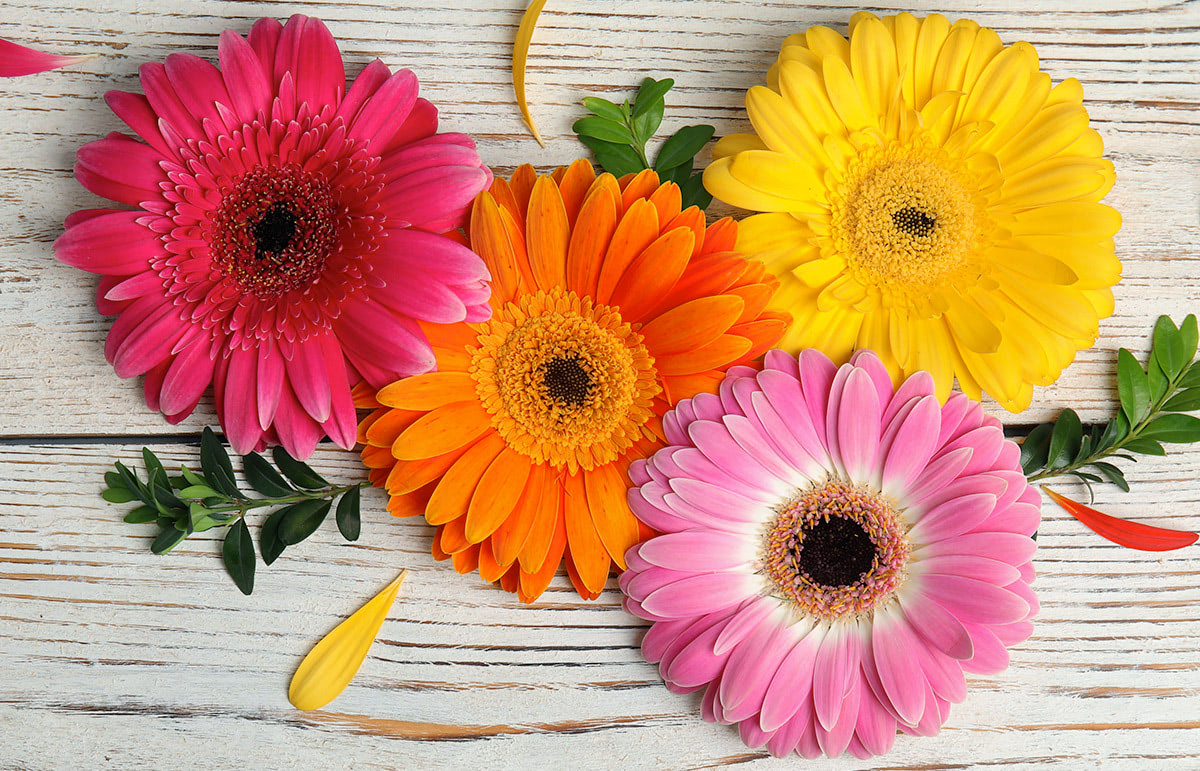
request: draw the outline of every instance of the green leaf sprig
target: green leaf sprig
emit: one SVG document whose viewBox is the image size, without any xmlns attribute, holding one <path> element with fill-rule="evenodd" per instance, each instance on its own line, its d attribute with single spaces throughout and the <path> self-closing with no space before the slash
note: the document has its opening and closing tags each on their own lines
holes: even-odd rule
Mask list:
<svg viewBox="0 0 1200 771">
<path fill-rule="evenodd" d="M 665 95 L 674 85 L 673 79 L 656 80 L 648 77 L 644 79 L 632 103 L 626 100 L 620 104 L 598 97 L 586 97 L 582 104 L 592 114 L 576 121 L 572 127 L 580 141 L 592 150 L 596 160 L 603 169 L 618 177 L 652 168 L 663 182 L 670 181 L 680 186 L 684 208 L 694 205 L 703 210 L 711 203 L 712 197 L 703 187 L 702 172 L 696 172 L 694 158 L 713 137 L 715 130 L 711 125 L 692 125 L 681 128 L 666 140 L 651 164 L 645 146 L 661 126 L 665 109 Z"/>
<path fill-rule="evenodd" d="M 291 457 L 281 446 L 272 449 L 273 464 L 254 451 L 243 458 L 243 476 L 252 489 L 264 497 L 248 497 L 238 486 L 229 454 L 213 431 L 206 427 L 201 437 L 200 472 L 181 466 L 178 474 L 170 475 L 152 450 L 143 447 L 144 480 L 119 460 L 105 478 L 107 486 L 101 496 L 111 503 L 141 503 L 123 518 L 127 523 L 156 523 L 160 531 L 150 547 L 155 554 L 166 554 L 191 534 L 225 526 L 222 550 L 224 564 L 239 589 L 248 596 L 252 592 L 257 561 L 246 517 L 252 509 L 275 508 L 261 527 L 260 548 L 264 563 L 271 565 L 287 547 L 303 542 L 321 526 L 339 496 L 335 518 L 339 530 L 346 540 L 356 541 L 360 533 L 360 488 L 370 485 L 368 481 L 347 485 L 332 485 L 306 464 Z"/>
<path fill-rule="evenodd" d="M 1120 412 L 1105 425 L 1096 424 L 1087 434 L 1075 410 L 1065 408 L 1056 420 L 1034 427 L 1021 444 L 1021 465 L 1030 483 L 1061 476 L 1072 476 L 1083 482 L 1091 493 L 1091 484 L 1107 481 L 1127 492 L 1130 488 L 1123 471 L 1108 460 L 1118 458 L 1137 462 L 1136 455 L 1166 455 L 1163 443 L 1186 444 L 1200 442 L 1200 418 L 1185 413 L 1200 409 L 1200 364 L 1195 359 L 1199 337 L 1196 316 L 1189 314 L 1178 328 L 1168 316 L 1160 316 L 1155 326 L 1151 353 L 1144 368 L 1131 352 L 1123 348 L 1118 351 L 1117 374 Z"/>
</svg>

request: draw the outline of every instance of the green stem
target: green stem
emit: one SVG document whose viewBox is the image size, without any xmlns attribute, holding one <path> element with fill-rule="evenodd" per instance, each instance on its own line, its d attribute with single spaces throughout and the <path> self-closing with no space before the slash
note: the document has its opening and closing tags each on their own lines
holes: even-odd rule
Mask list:
<svg viewBox="0 0 1200 771">
<path fill-rule="evenodd" d="M 301 490 L 292 495 L 274 498 L 264 498 L 241 500 L 233 500 L 230 504 L 211 507 L 205 507 L 212 513 L 237 512 L 237 517 L 227 524 L 233 524 L 238 519 L 242 518 L 252 509 L 267 507 L 272 507 L 301 502 L 308 500 L 333 499 L 354 488 L 365 488 L 371 486 L 370 481 L 366 480 L 361 482 L 347 485 L 329 487 L 318 490 Z"/>
<path fill-rule="evenodd" d="M 1073 473 L 1085 467 L 1119 452 L 1130 442 L 1138 438 L 1143 430 L 1157 417 L 1162 407 L 1178 389 L 1178 385 L 1188 368 L 1186 367 L 1174 381 L 1169 381 L 1162 397 L 1150 405 L 1145 416 L 1137 425 L 1133 426 L 1126 436 L 1116 441 L 1109 447 L 1091 454 L 1085 458 L 1055 469 L 1043 469 L 1033 476 L 1028 477 L 1028 482 L 1032 483 Z"/>
</svg>

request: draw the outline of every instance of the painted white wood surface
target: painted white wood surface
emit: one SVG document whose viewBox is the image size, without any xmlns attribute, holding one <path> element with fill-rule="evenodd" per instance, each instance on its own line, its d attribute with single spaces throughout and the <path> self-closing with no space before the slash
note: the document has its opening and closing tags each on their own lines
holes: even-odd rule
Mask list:
<svg viewBox="0 0 1200 771">
<path fill-rule="evenodd" d="M 568 129 L 587 93 L 624 93 L 646 74 L 675 77 L 666 126 L 711 121 L 721 134 L 745 129 L 742 92 L 761 80 L 783 36 L 818 22 L 842 28 L 857 5 L 753 0 L 551 0 L 532 50 L 528 92 L 548 148 L 542 151 L 523 131 L 510 95 L 509 48 L 524 0 L 298 3 L 91 0 L 63 6 L 46 0 L 6 0 L 0 7 L 0 36 L 62 52 L 103 54 L 69 71 L 0 82 L 0 768 L 335 767 L 691 767 L 763 761 L 728 729 L 700 722 L 697 699 L 670 695 L 636 650 L 644 626 L 621 611 L 615 590 L 584 604 L 561 577 L 532 609 L 428 556 L 430 530 L 420 522 L 392 520 L 375 491 L 364 499 L 364 538 L 346 545 L 330 527 L 259 573 L 255 595 L 243 598 L 221 569 L 215 535 L 190 541 L 166 558 L 149 554 L 147 528 L 121 523 L 123 509 L 98 499 L 101 475 L 114 458 L 133 460 L 146 440 L 171 462 L 195 462 L 196 448 L 185 439 L 213 418 L 207 407 L 180 427 L 170 427 L 141 403 L 139 383 L 118 380 L 102 358 L 102 341 L 110 324 L 93 311 L 94 278 L 54 263 L 49 249 L 67 212 L 96 203 L 69 175 L 75 148 L 120 126 L 99 97 L 110 88 L 136 89 L 136 66 L 181 48 L 214 58 L 217 33 L 228 27 L 246 32 L 256 17 L 301 11 L 326 19 L 353 70 L 375 57 L 416 70 L 448 129 L 474 134 L 485 160 L 502 172 L 526 161 L 546 170 L 580 153 Z M 1042 610 L 1032 638 L 1013 651 L 1013 664 L 1003 675 L 971 678 L 968 696 L 938 738 L 900 738 L 891 754 L 871 763 L 828 761 L 827 768 L 1094 767 L 1195 769 L 1200 763 L 1200 550 L 1156 556 L 1117 549 L 1049 506 L 1037 563 Z M 1200 310 L 1200 3 L 1165 0 L 956 0 L 872 7 L 971 17 L 998 30 L 1004 41 L 1029 40 L 1053 78 L 1078 77 L 1119 179 L 1109 201 L 1126 215 L 1117 246 L 1126 266 L 1114 317 L 1103 324 L 1101 341 L 1010 423 L 1032 423 L 1069 404 L 1094 421 L 1110 412 L 1112 353 L 1119 345 L 1143 350 L 1155 315 Z M 356 683 L 325 711 L 298 713 L 286 701 L 287 678 L 310 645 L 404 567 L 413 572 Z M 1200 528 L 1200 451 L 1140 463 L 1131 474 L 1134 492 L 1103 491 L 1104 508 L 1114 514 L 1190 529 Z M 316 467 L 339 481 L 362 478 L 355 455 L 322 449 Z"/>
</svg>

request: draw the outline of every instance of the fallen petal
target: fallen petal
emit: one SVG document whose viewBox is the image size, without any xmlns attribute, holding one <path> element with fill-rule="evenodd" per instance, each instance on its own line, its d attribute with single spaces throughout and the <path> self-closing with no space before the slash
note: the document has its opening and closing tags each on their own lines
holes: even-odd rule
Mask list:
<svg viewBox="0 0 1200 771">
<path fill-rule="evenodd" d="M 395 580 L 322 639 L 302 661 L 291 681 L 288 694 L 289 700 L 298 710 L 313 710 L 321 708 L 333 700 L 348 686 L 360 667 L 393 603 L 399 589 L 407 574 L 405 569 Z"/>
<path fill-rule="evenodd" d="M 547 0 L 532 0 L 524 14 L 515 39 L 512 57 L 512 76 L 515 95 L 524 121 L 536 141 L 544 148 L 545 145 L 530 114 L 525 93 L 525 74 L 528 52 L 540 13 Z"/>
<path fill-rule="evenodd" d="M 1110 541 L 1129 548 L 1148 551 L 1167 551 L 1186 547 L 1196 542 L 1200 537 L 1198 533 L 1164 528 L 1123 520 L 1100 512 L 1043 487 L 1044 491 L 1065 510 L 1093 531 Z"/>
<path fill-rule="evenodd" d="M 2 39 L 0 39 L 0 77 L 14 77 L 38 73 L 67 66 L 87 60 L 93 56 L 61 56 L 49 54 Z"/>
</svg>

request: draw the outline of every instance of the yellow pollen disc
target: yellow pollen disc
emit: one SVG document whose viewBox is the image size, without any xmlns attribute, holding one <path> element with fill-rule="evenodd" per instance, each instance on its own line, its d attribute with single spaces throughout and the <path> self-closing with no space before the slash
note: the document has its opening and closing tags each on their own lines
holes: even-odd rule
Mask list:
<svg viewBox="0 0 1200 771">
<path fill-rule="evenodd" d="M 982 188 L 962 162 L 940 150 L 918 141 L 881 148 L 869 145 L 850 165 L 831 202 L 831 232 L 838 251 L 845 256 L 851 274 L 865 289 L 904 307 L 925 306 L 931 294 L 951 289 L 961 292 L 978 282 L 984 271 L 978 253 L 987 240 L 987 203 L 977 191 Z"/>
<path fill-rule="evenodd" d="M 613 307 L 593 305 L 591 300 L 557 288 L 524 296 L 494 313 L 493 319 L 483 325 L 472 353 L 472 372 L 482 404 L 492 417 L 492 425 L 511 448 L 539 462 L 568 467 L 572 473 L 581 467 L 588 470 L 615 460 L 641 437 L 653 437 L 645 425 L 653 415 L 652 400 L 661 391 L 653 361 L 641 338 Z"/>
</svg>

